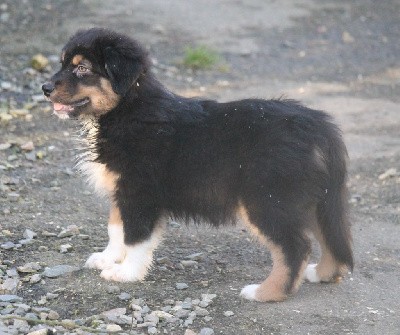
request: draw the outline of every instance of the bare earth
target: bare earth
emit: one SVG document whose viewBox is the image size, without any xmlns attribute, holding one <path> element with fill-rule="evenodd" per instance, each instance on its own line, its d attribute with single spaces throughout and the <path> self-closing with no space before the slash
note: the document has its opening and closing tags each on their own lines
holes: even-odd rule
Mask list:
<svg viewBox="0 0 400 335">
<path fill-rule="evenodd" d="M 400 52 L 400 3 L 396 0 L 377 1 L 371 0 L 340 1 L 326 0 L 251 0 L 247 1 L 177 0 L 108 1 L 101 5 L 95 0 L 17 2 L 2 0 L 0 7 L 0 244 L 19 243 L 27 227 L 37 233 L 37 237 L 25 245 L 0 249 L 0 294 L 14 294 L 22 298 L 24 304 L 48 308 L 59 313 L 59 319 L 79 320 L 118 307 L 128 308 L 132 299 L 141 297 L 152 311 L 167 306 L 170 300 L 200 299 L 202 294 L 209 293 L 217 295 L 207 308 L 208 316 L 195 316 L 192 324 L 171 326 L 159 324 L 156 331 L 162 334 L 184 334 L 187 328 L 199 333 L 205 327 L 212 328 L 215 334 L 400 334 Z M 340 284 L 320 285 L 305 283 L 297 295 L 282 303 L 264 304 L 242 300 L 238 295 L 242 286 L 262 281 L 271 267 L 270 255 L 241 227 L 227 227 L 219 230 L 173 223 L 169 226 L 163 243 L 156 252 L 154 266 L 145 282 L 124 284 L 104 282 L 97 271 L 80 268 L 90 254 L 106 245 L 107 204 L 93 194 L 73 168 L 76 151 L 74 136 L 78 128 L 74 122 L 61 122 L 52 115 L 48 105 L 40 100 L 40 86 L 57 68 L 59 51 L 69 37 L 77 28 L 104 26 L 126 33 L 142 41 L 151 50 L 159 77 L 170 89 L 188 96 L 200 95 L 224 101 L 249 97 L 269 98 L 283 96 L 298 99 L 312 107 L 325 110 L 333 115 L 342 128 L 350 156 L 349 181 L 356 267 Z M 179 65 L 187 45 L 206 45 L 219 52 L 223 60 L 212 70 L 192 72 Z M 76 265 L 80 270 L 53 279 L 44 276 L 43 269 L 60 264 Z M 29 67 L 30 58 L 40 52 L 51 61 L 46 70 L 39 73 Z M 37 261 L 41 270 L 15 274 L 15 268 Z M 61 230 L 75 224 L 80 233 L 66 238 L 57 237 Z M 195 253 L 202 253 L 196 263 L 188 268 L 180 262 Z M 119 291 L 128 293 L 131 297 L 125 301 L 110 291 L 110 285 L 116 285 Z M 18 287 L 6 291 L 4 284 L 7 278 L 17 278 Z M 145 334 L 151 330 L 122 327 L 126 333 Z M 0 303 L 0 315 L 13 314 L 6 303 Z M 71 244 L 69 252 L 60 253 L 60 245 Z M 188 289 L 176 289 L 176 283 L 187 283 Z M 41 300 L 49 292 L 56 293 L 56 297 Z M 39 274 L 39 281 L 32 284 L 32 274 Z M 12 328 L 12 319 L 0 329 Z M 33 141 L 33 149 L 22 146 Z M 312 258 L 317 261 L 317 249 Z"/>
</svg>

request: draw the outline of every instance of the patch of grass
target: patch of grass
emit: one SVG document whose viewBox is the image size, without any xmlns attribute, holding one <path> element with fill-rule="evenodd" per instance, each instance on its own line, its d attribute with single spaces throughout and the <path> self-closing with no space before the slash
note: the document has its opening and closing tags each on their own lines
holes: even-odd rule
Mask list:
<svg viewBox="0 0 400 335">
<path fill-rule="evenodd" d="M 184 66 L 197 70 L 210 69 L 219 61 L 220 57 L 216 52 L 205 46 L 200 46 L 193 48 L 188 46 L 185 50 L 185 53 L 183 61 Z"/>
</svg>

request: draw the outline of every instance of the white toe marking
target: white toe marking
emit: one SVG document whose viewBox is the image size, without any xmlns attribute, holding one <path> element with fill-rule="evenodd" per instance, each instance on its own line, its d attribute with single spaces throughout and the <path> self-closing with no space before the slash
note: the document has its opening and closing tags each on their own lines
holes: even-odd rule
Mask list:
<svg viewBox="0 0 400 335">
<path fill-rule="evenodd" d="M 257 288 L 261 285 L 257 284 L 252 284 L 244 287 L 241 292 L 240 295 L 242 297 L 249 300 L 256 300 L 256 292 Z"/>
<path fill-rule="evenodd" d="M 120 262 L 124 259 L 126 252 L 126 248 L 124 242 L 123 228 L 122 224 L 109 224 L 108 227 L 109 242 L 106 248 L 103 252 L 93 253 L 85 263 L 85 267 L 101 269 L 102 270 L 113 266 L 116 262 Z"/>
<path fill-rule="evenodd" d="M 153 252 L 160 240 L 162 231 L 159 229 L 152 233 L 151 239 L 136 244 L 132 246 L 125 246 L 125 257 L 120 264 L 113 264 L 112 266 L 105 269 L 101 272 L 101 277 L 107 280 L 119 281 L 120 282 L 137 281 L 144 280 L 148 270 L 152 264 Z"/>
<path fill-rule="evenodd" d="M 305 279 L 313 283 L 319 283 L 321 280 L 318 275 L 316 269 L 317 264 L 309 264 L 306 268 L 304 275 Z"/>
</svg>

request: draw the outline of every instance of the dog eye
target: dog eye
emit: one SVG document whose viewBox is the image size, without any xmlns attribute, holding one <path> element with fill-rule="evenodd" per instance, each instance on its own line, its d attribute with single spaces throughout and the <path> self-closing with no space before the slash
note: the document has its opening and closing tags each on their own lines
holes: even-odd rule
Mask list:
<svg viewBox="0 0 400 335">
<path fill-rule="evenodd" d="M 80 65 L 77 67 L 77 71 L 81 73 L 85 73 L 89 71 L 89 69 L 82 65 Z"/>
</svg>

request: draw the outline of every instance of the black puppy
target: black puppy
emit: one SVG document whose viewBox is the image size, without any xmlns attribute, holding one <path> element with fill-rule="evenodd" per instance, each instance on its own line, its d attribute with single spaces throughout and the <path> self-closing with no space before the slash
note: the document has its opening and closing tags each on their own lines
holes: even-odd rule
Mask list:
<svg viewBox="0 0 400 335">
<path fill-rule="evenodd" d="M 208 100 L 188 99 L 170 92 L 156 80 L 150 70 L 150 62 L 146 51 L 135 41 L 126 36 L 103 29 L 96 28 L 77 32 L 64 47 L 61 59 L 62 67 L 43 88 L 44 93 L 53 103 L 55 113 L 61 118 L 76 117 L 83 121 L 88 153 L 82 157 L 81 168 L 98 191 L 107 195 L 112 203 L 108 228 L 109 243 L 104 251 L 92 254 L 86 263 L 88 267 L 102 269 L 101 276 L 106 279 L 120 281 L 143 280 L 152 261 L 152 253 L 160 239 L 166 217 L 171 217 L 198 222 L 204 221 L 216 225 L 243 220 L 270 250 L 273 261 L 272 271 L 265 281 L 258 285 L 247 285 L 241 293 L 244 298 L 261 301 L 280 301 L 297 290 L 304 277 L 313 282 L 336 280 L 353 266 L 350 231 L 346 213 L 346 150 L 339 131 L 328 115 L 320 111 L 309 109 L 292 100 L 265 100 L 253 99 L 224 103 Z M 322 256 L 318 265 L 308 265 L 310 250 L 309 232 L 313 233 L 321 246 Z"/>
</svg>

